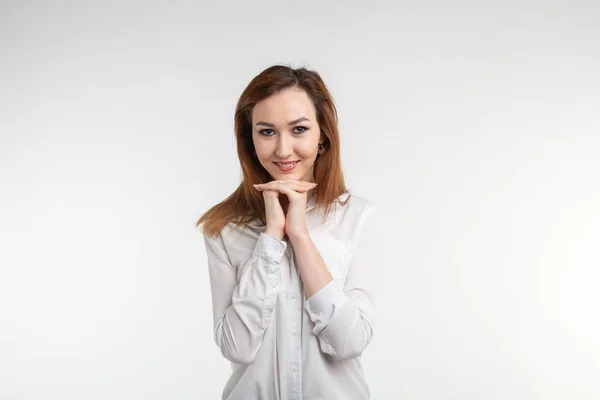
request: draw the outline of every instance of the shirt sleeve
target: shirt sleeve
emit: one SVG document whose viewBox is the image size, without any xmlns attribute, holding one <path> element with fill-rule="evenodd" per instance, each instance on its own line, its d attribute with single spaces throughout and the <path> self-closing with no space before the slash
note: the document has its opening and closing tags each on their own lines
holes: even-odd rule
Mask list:
<svg viewBox="0 0 600 400">
<path fill-rule="evenodd" d="M 213 310 L 214 339 L 224 357 L 235 363 L 248 364 L 253 361 L 260 347 L 264 333 L 269 324 L 281 286 L 280 266 L 287 243 L 267 234 L 261 232 L 250 259 L 237 271 L 231 263 L 221 235 L 215 237 L 204 235 L 208 264 Z"/>
<path fill-rule="evenodd" d="M 375 217 L 375 207 L 372 203 L 362 212 L 357 225 L 357 242 L 345 282 L 343 286 L 334 279 L 306 300 L 305 308 L 314 324 L 313 333 L 318 337 L 322 351 L 335 357 L 340 360 L 345 360 L 359 357 L 370 342 L 373 336 L 374 326 L 374 295 L 376 280 L 377 258 L 378 252 L 376 247 L 378 244 L 377 229 Z"/>
</svg>

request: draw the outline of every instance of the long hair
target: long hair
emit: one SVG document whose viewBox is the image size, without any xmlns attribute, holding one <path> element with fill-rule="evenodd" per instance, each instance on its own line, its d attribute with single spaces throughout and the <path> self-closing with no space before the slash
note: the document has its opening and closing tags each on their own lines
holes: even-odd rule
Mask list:
<svg viewBox="0 0 600 400">
<path fill-rule="evenodd" d="M 203 224 L 202 230 L 204 234 L 217 237 L 228 222 L 234 223 L 234 228 L 245 225 L 257 219 L 266 225 L 266 218 L 263 194 L 254 188 L 253 184 L 270 182 L 272 178 L 253 154 L 255 149 L 252 138 L 252 110 L 257 103 L 288 88 L 299 88 L 305 91 L 314 104 L 317 120 L 322 133 L 326 138 L 323 144 L 325 151 L 317 157 L 314 167 L 314 178 L 317 185 L 312 191 L 316 206 L 325 206 L 324 221 L 333 205 L 340 195 L 348 192 L 345 186 L 340 158 L 340 147 L 337 111 L 331 95 L 319 74 L 303 67 L 295 69 L 284 65 L 274 65 L 264 70 L 251 81 L 242 93 L 237 103 L 234 118 L 234 128 L 237 145 L 237 151 L 243 175 L 243 180 L 235 191 L 224 200 L 212 207 L 200 217 L 196 226 Z"/>
</svg>

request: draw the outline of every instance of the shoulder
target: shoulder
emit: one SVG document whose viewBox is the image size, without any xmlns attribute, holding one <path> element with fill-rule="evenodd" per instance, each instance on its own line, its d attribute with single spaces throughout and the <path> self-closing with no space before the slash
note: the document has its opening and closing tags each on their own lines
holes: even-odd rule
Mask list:
<svg viewBox="0 0 600 400">
<path fill-rule="evenodd" d="M 345 193 L 339 196 L 340 207 L 344 208 L 346 212 L 350 212 L 350 214 L 357 215 L 361 215 L 365 216 L 369 214 L 374 211 L 376 207 L 374 203 L 366 198 L 355 194 L 349 193 Z"/>
<path fill-rule="evenodd" d="M 317 230 L 327 232 L 338 240 L 344 240 L 353 241 L 363 234 L 364 228 L 372 223 L 375 208 L 375 204 L 365 197 L 348 192 L 339 196 L 332 213 L 328 215 L 327 220 L 323 223 L 323 227 Z"/>
<path fill-rule="evenodd" d="M 381 226 L 380 216 L 376 204 L 372 201 L 364 197 L 352 194 L 350 195 L 346 204 L 347 208 L 345 213 L 348 223 L 344 225 L 350 230 L 349 237 L 355 246 L 366 241 L 375 241 L 379 234 L 378 226 Z"/>
<path fill-rule="evenodd" d="M 355 194 L 349 193 L 345 193 L 340 196 L 340 200 L 344 201 L 347 199 L 349 204 L 354 207 L 369 207 L 374 206 L 374 203 L 366 198 Z"/>
</svg>

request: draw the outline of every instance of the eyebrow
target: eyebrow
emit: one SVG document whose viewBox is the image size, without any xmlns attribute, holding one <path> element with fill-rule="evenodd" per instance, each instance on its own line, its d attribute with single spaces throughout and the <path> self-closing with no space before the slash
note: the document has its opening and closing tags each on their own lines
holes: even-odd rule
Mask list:
<svg viewBox="0 0 600 400">
<path fill-rule="evenodd" d="M 309 119 L 305 117 L 301 117 L 288 123 L 289 126 L 293 125 L 302 121 L 309 121 Z M 260 121 L 256 123 L 256 126 L 261 125 L 269 127 L 275 127 L 275 125 L 274 124 L 262 121 Z"/>
</svg>

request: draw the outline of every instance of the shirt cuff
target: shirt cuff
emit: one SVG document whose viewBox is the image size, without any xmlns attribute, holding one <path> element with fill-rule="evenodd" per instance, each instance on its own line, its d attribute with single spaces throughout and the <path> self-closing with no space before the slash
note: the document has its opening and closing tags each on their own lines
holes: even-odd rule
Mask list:
<svg viewBox="0 0 600 400">
<path fill-rule="evenodd" d="M 259 236 L 258 240 L 253 252 L 253 256 L 264 258 L 269 264 L 276 263 L 280 263 L 287 247 L 287 243 L 263 232 L 261 232 Z"/>
<path fill-rule="evenodd" d="M 314 323 L 321 323 L 318 325 L 326 326 L 333 314 L 334 310 L 334 304 L 343 299 L 344 296 L 341 285 L 334 279 L 327 284 L 305 301 L 305 309 L 308 311 L 309 315 Z"/>
</svg>

